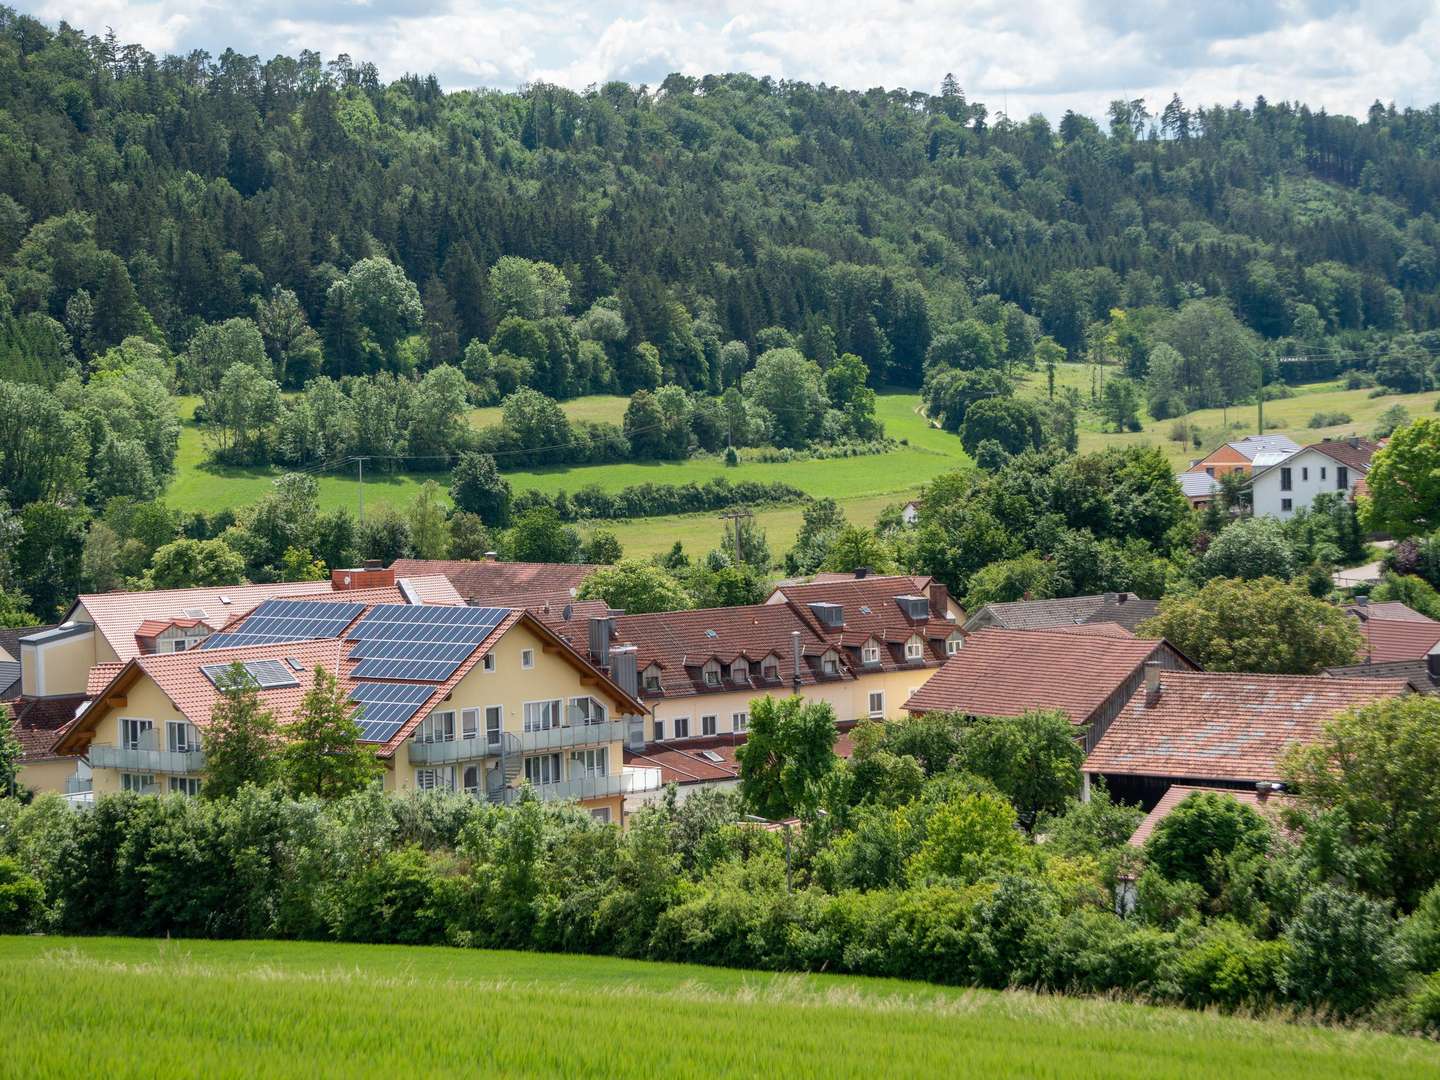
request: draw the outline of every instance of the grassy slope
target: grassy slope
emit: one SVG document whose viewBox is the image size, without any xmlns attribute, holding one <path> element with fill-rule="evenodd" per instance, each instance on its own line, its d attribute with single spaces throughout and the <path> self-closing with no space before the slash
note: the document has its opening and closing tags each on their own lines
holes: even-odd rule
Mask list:
<svg viewBox="0 0 1440 1080">
<path fill-rule="evenodd" d="M 851 519 L 868 525 L 885 505 L 907 499 L 927 480 L 969 461 L 955 436 L 932 428 L 918 412 L 919 395 L 895 393 L 880 396 L 878 411 L 890 438 L 910 443 L 885 454 L 830 460 L 784 463 L 747 462 L 730 469 L 717 459 L 662 463 L 640 463 L 531 470 L 506 473 L 514 490 L 574 491 L 592 482 L 610 490 L 645 482 L 677 484 L 723 477 L 731 480 L 784 481 L 815 495 L 842 499 Z M 201 431 L 189 423 L 184 427 L 178 463 L 179 475 L 165 496 L 170 505 L 183 510 L 237 508 L 255 500 L 271 488 L 275 471 L 243 469 L 217 469 L 204 463 L 206 451 Z M 714 513 L 613 523 L 628 553 L 643 555 L 663 550 L 680 538 L 689 550 L 702 552 L 718 544 L 719 525 Z M 447 486 L 447 473 L 382 473 L 367 469 L 363 493 L 367 506 L 407 504 L 427 478 Z M 800 523 L 799 507 L 784 507 L 756 514 L 777 554 L 792 544 Z M 343 475 L 320 476 L 320 504 L 325 510 L 342 505 L 357 508 L 359 492 L 353 465 Z M 620 421 L 626 402 L 624 398 L 594 396 L 563 403 L 570 417 Z M 497 409 L 480 409 L 471 417 L 478 425 L 498 421 Z M 182 416 L 193 412 L 194 400 L 183 400 Z"/>
<path fill-rule="evenodd" d="M 1381 413 L 1399 403 L 1415 417 L 1433 411 L 1440 393 L 1390 394 L 1370 399 L 1368 389 L 1346 390 L 1339 380 L 1295 386 L 1296 397 L 1265 402 L 1265 420 L 1268 433 L 1288 435 L 1301 445 L 1319 441 L 1325 436 L 1370 435 Z M 1255 406 L 1200 410 L 1185 418 L 1201 429 L 1204 451 L 1182 446 L 1168 438 L 1176 420 L 1153 421 L 1146 415 L 1142 432 L 1118 434 L 1103 429 L 1098 417 L 1088 411 L 1082 415 L 1080 449 L 1085 452 L 1115 446 L 1147 443 L 1160 446 L 1176 468 L 1183 468 L 1221 442 L 1255 433 L 1258 419 Z M 1073 386 L 1088 402 L 1092 376 L 1089 364 L 1061 364 L 1057 369 L 1057 387 Z M 1317 429 L 1308 427 L 1309 418 L 1317 412 L 1343 412 L 1351 415 L 1350 423 Z M 1025 391 L 1042 396 L 1047 392 L 1045 372 L 1036 370 L 1025 377 Z M 1113 375 L 1116 369 L 1108 368 L 1105 377 Z"/>
<path fill-rule="evenodd" d="M 324 944 L 86 939 L 0 938 L 0 1024 L 9 1076 L 378 1076 L 487 1074 L 505 1076 L 908 1076 L 1185 1078 L 1302 1076 L 1308 1079 L 1432 1076 L 1440 1069 L 1440 1048 L 1423 1041 L 1120 1004 L 939 988 L 916 984 L 821 976 L 786 976 L 586 957 Z"/>
</svg>

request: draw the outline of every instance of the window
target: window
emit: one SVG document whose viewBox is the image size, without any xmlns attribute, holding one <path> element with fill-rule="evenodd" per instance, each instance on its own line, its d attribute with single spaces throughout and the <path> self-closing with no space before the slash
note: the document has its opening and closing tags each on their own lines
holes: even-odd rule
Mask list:
<svg viewBox="0 0 1440 1080">
<path fill-rule="evenodd" d="M 610 811 L 609 807 L 593 808 L 590 812 L 592 819 L 602 824 L 609 824 L 611 820 Z"/>
<path fill-rule="evenodd" d="M 415 770 L 415 781 L 417 790 L 423 791 L 436 790 L 449 790 L 454 788 L 454 766 L 449 766 L 439 767 L 420 768 Z"/>
<path fill-rule="evenodd" d="M 838 657 L 833 653 L 828 652 L 823 655 L 821 664 L 823 674 L 828 675 L 836 675 L 839 671 Z"/>
<path fill-rule="evenodd" d="M 656 719 L 653 726 L 654 732 L 653 739 L 658 742 L 664 740 L 664 721 L 660 719 Z"/>
<path fill-rule="evenodd" d="M 481 771 L 479 766 L 472 765 L 465 768 L 463 774 L 463 788 L 465 793 L 477 798 L 481 793 L 480 783 Z"/>
<path fill-rule="evenodd" d="M 1308 481 L 1308 467 L 1302 467 L 1301 472 L 1302 473 L 1301 477 L 1302 481 Z"/>
<path fill-rule="evenodd" d="M 1286 498 L 1281 500 L 1281 508 L 1282 512 L 1290 512 L 1293 507 L 1293 499 Z"/>
<path fill-rule="evenodd" d="M 548 730 L 560 726 L 560 699 L 547 701 L 527 702 L 524 706 L 524 732 L 530 732 Z"/>
<path fill-rule="evenodd" d="M 688 717 L 677 717 L 674 722 L 674 738 L 685 738 L 689 737 L 689 730 L 690 718 Z"/>
<path fill-rule="evenodd" d="M 732 714 L 732 732 L 745 732 L 748 728 L 748 712 L 744 711 L 738 711 Z"/>
<path fill-rule="evenodd" d="M 661 688 L 660 671 L 653 667 L 649 667 L 644 673 L 643 681 L 644 691 L 653 693 L 659 692 Z"/>
<path fill-rule="evenodd" d="M 417 728 L 414 737 L 416 742 L 423 743 L 447 742 L 455 740 L 455 713 L 450 711 L 432 713 L 423 719 Z"/>
<path fill-rule="evenodd" d="M 1348 468 L 1343 466 L 1338 466 L 1336 472 L 1336 489 L 1342 491 L 1348 489 Z"/>
<path fill-rule="evenodd" d="M 1327 466 L 1321 466 L 1320 471 L 1320 478 L 1322 482 L 1327 479 Z"/>
<path fill-rule="evenodd" d="M 492 653 L 487 653 L 482 659 L 482 670 L 487 673 L 493 673 L 496 669 L 496 656 Z"/>
<path fill-rule="evenodd" d="M 478 738 L 480 710 L 475 708 L 469 708 L 462 711 L 462 724 L 461 733 L 463 739 L 473 739 Z"/>
<path fill-rule="evenodd" d="M 156 787 L 154 774 L 144 774 L 122 773 L 120 778 L 122 791 L 126 791 L 138 793 L 154 793 Z"/>
<path fill-rule="evenodd" d="M 534 666 L 535 655 L 533 649 L 523 649 L 521 652 L 521 665 L 522 669 L 532 669 Z"/>
<path fill-rule="evenodd" d="M 154 749 L 153 723 L 150 719 L 121 718 L 121 729 L 122 745 L 124 749 L 134 750 L 139 749 Z"/>
<path fill-rule="evenodd" d="M 200 745 L 198 732 L 193 725 L 183 721 L 167 721 L 167 749 L 174 753 L 188 753 L 199 749 Z"/>
<path fill-rule="evenodd" d="M 750 677 L 749 664 L 743 660 L 738 660 L 731 665 L 730 672 L 731 681 L 738 683 L 743 682 L 748 682 Z"/>
<path fill-rule="evenodd" d="M 718 664 L 714 662 L 710 662 L 705 665 L 703 669 L 703 679 L 706 685 L 714 687 L 720 685 L 720 669 Z"/>
<path fill-rule="evenodd" d="M 1215 471 L 1214 467 L 1206 467 L 1205 471 L 1212 479 L 1215 475 Z"/>
<path fill-rule="evenodd" d="M 1292 491 L 1292 469 L 1289 467 L 1281 467 L 1280 472 L 1280 489 L 1283 491 Z"/>
<path fill-rule="evenodd" d="M 590 696 L 573 698 L 570 703 L 571 709 L 570 721 L 572 725 L 595 725 L 604 723 L 608 720 L 607 710 L 602 703 Z"/>
<path fill-rule="evenodd" d="M 525 780 L 534 786 L 557 783 L 561 781 L 561 757 L 557 752 L 524 759 Z"/>
<path fill-rule="evenodd" d="M 872 640 L 866 643 L 862 650 L 862 662 L 868 665 L 878 664 L 880 661 L 880 650 L 878 644 Z"/>
<path fill-rule="evenodd" d="M 957 633 L 952 635 L 946 640 L 945 649 L 947 656 L 952 656 L 960 652 L 963 645 L 963 636 Z"/>
<path fill-rule="evenodd" d="M 778 681 L 780 677 L 779 660 L 773 657 L 769 657 L 762 663 L 762 678 L 767 681 Z"/>
<path fill-rule="evenodd" d="M 501 743 L 501 739 L 503 712 L 503 706 L 496 705 L 485 707 L 485 728 L 487 745 L 492 747 L 497 746 Z"/>
<path fill-rule="evenodd" d="M 717 730 L 717 717 L 714 715 L 701 716 L 701 721 L 702 735 L 710 736 L 716 734 Z"/>
<path fill-rule="evenodd" d="M 924 659 L 924 643 L 922 639 L 917 636 L 913 636 L 906 641 L 905 650 L 905 656 L 907 661 L 917 661 Z"/>
<path fill-rule="evenodd" d="M 582 750 L 572 753 L 571 777 L 602 777 L 607 775 L 608 749 L 602 748 Z"/>
<path fill-rule="evenodd" d="M 184 637 L 176 637 L 169 640 L 169 652 L 176 653 L 185 651 L 191 646 L 191 640 Z"/>
<path fill-rule="evenodd" d="M 171 793 L 180 794 L 192 797 L 199 796 L 201 781 L 198 777 L 173 777 L 169 778 L 168 788 Z"/>
<path fill-rule="evenodd" d="M 868 706 L 868 713 L 871 718 L 880 719 L 884 717 L 885 713 L 884 695 L 883 691 L 873 691 L 869 693 Z"/>
</svg>

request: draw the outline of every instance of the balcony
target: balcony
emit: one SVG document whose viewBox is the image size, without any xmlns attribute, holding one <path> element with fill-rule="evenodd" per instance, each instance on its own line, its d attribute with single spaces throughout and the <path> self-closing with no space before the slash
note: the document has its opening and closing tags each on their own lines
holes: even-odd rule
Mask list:
<svg viewBox="0 0 1440 1080">
<path fill-rule="evenodd" d="M 505 739 L 494 741 L 484 736 L 427 742 L 412 740 L 409 745 L 410 762 L 416 765 L 451 764 L 512 754 L 562 750 L 580 747 L 601 746 L 625 739 L 629 728 L 628 720 L 616 720 L 593 724 L 576 724 L 529 732 L 505 733 Z"/>
<path fill-rule="evenodd" d="M 108 768 L 137 773 L 191 774 L 202 772 L 205 766 L 205 756 L 197 744 L 172 750 L 159 748 L 159 734 L 152 730 L 141 733 L 140 738 L 118 745 L 92 744 L 87 754 L 91 768 Z"/>
<path fill-rule="evenodd" d="M 661 770 L 657 768 L 624 767 L 622 772 L 601 776 L 586 776 L 549 784 L 533 785 L 532 789 L 542 801 L 555 802 L 590 800 L 659 790 L 661 786 Z M 491 793 L 491 800 L 508 805 L 519 799 L 522 788 L 507 788 Z"/>
</svg>

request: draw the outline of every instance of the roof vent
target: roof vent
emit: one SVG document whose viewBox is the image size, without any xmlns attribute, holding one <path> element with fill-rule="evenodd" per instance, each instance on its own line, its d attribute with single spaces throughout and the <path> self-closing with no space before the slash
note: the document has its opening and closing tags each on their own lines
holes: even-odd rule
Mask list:
<svg viewBox="0 0 1440 1080">
<path fill-rule="evenodd" d="M 226 594 L 220 594 L 219 599 L 222 605 L 230 605 L 232 601 L 230 596 Z"/>
<path fill-rule="evenodd" d="M 198 619 L 203 619 L 207 618 L 207 613 L 205 609 L 201 608 L 186 608 L 183 613 L 187 618 Z"/>
<path fill-rule="evenodd" d="M 872 609 L 867 605 L 861 605 L 859 609 L 860 613 L 867 615 L 872 615 Z"/>
<path fill-rule="evenodd" d="M 871 571 L 869 567 L 854 567 L 853 574 L 855 579 L 864 579 Z"/>
<path fill-rule="evenodd" d="M 715 751 L 706 749 L 699 751 L 699 756 L 705 760 L 712 763 L 720 763 L 724 760 L 723 756 Z"/>
<path fill-rule="evenodd" d="M 716 631 L 712 629 L 705 629 L 705 635 L 707 638 L 714 639 L 718 637 L 718 635 Z"/>
<path fill-rule="evenodd" d="M 827 629 L 840 629 L 844 624 L 843 606 L 832 602 L 813 602 L 808 605 L 810 610 L 820 624 Z"/>
</svg>

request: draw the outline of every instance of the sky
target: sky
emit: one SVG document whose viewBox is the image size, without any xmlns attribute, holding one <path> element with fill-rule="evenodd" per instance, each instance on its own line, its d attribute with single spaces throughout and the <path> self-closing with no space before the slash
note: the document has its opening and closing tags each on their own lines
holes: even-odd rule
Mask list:
<svg viewBox="0 0 1440 1080">
<path fill-rule="evenodd" d="M 619 3 L 546 0 L 225 0 L 21 0 L 17 6 L 52 24 L 62 19 L 93 34 L 112 26 L 122 43 L 136 42 L 156 53 L 233 49 L 263 58 L 312 48 L 328 59 L 341 52 L 375 63 L 387 80 L 408 72 L 435 73 L 447 90 L 482 86 L 509 89 L 530 81 L 549 81 L 577 89 L 614 79 L 655 86 L 670 72 L 693 74 L 736 71 L 864 89 L 877 86 L 933 91 L 950 71 L 971 98 L 1018 119 L 1037 111 L 1055 119 L 1069 109 L 1100 117 L 1111 99 L 1143 97 L 1155 112 L 1177 91 L 1189 106 L 1283 98 L 1358 116 L 1376 99 L 1419 107 L 1440 100 L 1440 0 L 1215 0 L 1106 3 L 1101 0 L 770 0 L 749 4 L 728 0 Z"/>
</svg>

